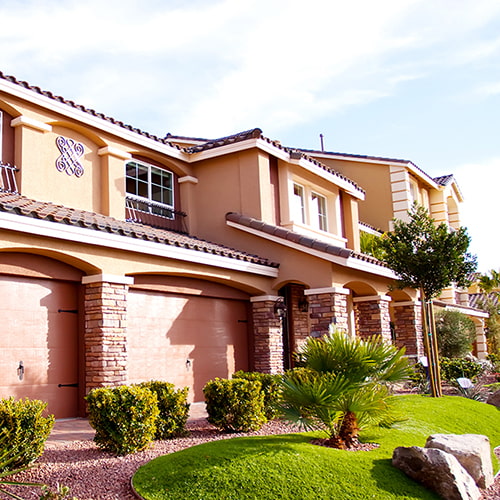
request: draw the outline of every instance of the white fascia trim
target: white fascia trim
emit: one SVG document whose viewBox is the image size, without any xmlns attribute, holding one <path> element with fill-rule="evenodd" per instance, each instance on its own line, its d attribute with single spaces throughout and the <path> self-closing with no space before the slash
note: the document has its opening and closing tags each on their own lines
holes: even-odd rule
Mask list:
<svg viewBox="0 0 500 500">
<path fill-rule="evenodd" d="M 269 301 L 274 302 L 281 298 L 280 296 L 270 295 L 264 295 L 260 296 L 254 296 L 250 298 L 250 302 L 260 302 Z"/>
<path fill-rule="evenodd" d="M 289 247 L 293 249 L 345 267 L 362 271 L 388 278 L 397 279 L 396 274 L 390 269 L 370 263 L 358 260 L 351 257 L 347 258 L 337 256 L 316 250 L 267 233 L 235 223 L 231 221 L 226 221 L 226 225 L 274 242 L 280 245 Z"/>
<path fill-rule="evenodd" d="M 410 301 L 405 301 L 393 302 L 393 304 L 391 304 L 395 307 L 412 306 L 418 306 L 420 307 L 422 305 L 421 301 L 417 300 L 408 300 Z"/>
<path fill-rule="evenodd" d="M 107 274 L 96 274 L 98 275 L 82 276 L 82 284 L 103 283 L 120 284 L 127 285 L 131 285 L 135 282 L 133 277 L 115 275 Z"/>
<path fill-rule="evenodd" d="M 488 313 L 483 311 L 475 310 L 455 304 L 445 305 L 444 309 L 447 310 L 453 311 L 457 311 L 461 312 L 466 315 L 481 318 L 488 318 L 489 314 Z"/>
<path fill-rule="evenodd" d="M 348 289 L 340 287 L 324 287 L 326 288 L 306 289 L 304 291 L 304 295 L 308 296 L 312 295 L 329 294 L 334 294 L 349 295 L 351 291 Z"/>
<path fill-rule="evenodd" d="M 55 100 L 14 83 L 2 80 L 0 82 L 0 90 L 24 100 L 35 104 L 67 117 L 71 118 L 88 125 L 122 138 L 135 144 L 141 145 L 184 161 L 189 161 L 189 156 L 176 148 L 163 144 L 104 120 L 98 117 Z"/>
<path fill-rule="evenodd" d="M 376 302 L 391 302 L 392 300 L 393 299 L 389 296 L 385 295 L 376 295 L 372 296 L 368 296 L 358 297 L 353 298 L 353 302 L 355 303 L 362 302 L 369 302 L 367 301 Z"/>
<path fill-rule="evenodd" d="M 119 235 L 96 231 L 91 229 L 83 228 L 6 213 L 0 213 L 0 229 L 10 230 L 51 238 L 121 250 L 167 258 L 255 274 L 274 278 L 278 276 L 278 270 L 264 265 L 241 261 L 226 257 L 209 254 L 194 250 L 180 248 L 159 243 L 141 240 Z"/>
<path fill-rule="evenodd" d="M 11 121 L 11 127 L 27 126 L 36 130 L 44 132 L 52 132 L 52 126 L 38 120 L 22 115 L 15 118 Z"/>
<path fill-rule="evenodd" d="M 178 178 L 178 183 L 181 184 L 185 183 L 198 184 L 198 182 L 199 182 L 197 178 L 193 176 L 185 176 Z"/>
<path fill-rule="evenodd" d="M 99 149 L 97 152 L 99 156 L 103 156 L 107 155 L 114 156 L 118 158 L 123 160 L 127 160 L 132 158 L 132 155 L 129 153 L 114 147 L 107 146 Z"/>
<path fill-rule="evenodd" d="M 320 167 L 306 158 L 302 158 L 298 159 L 291 159 L 288 161 L 292 164 L 298 165 L 302 168 L 329 181 L 346 191 L 347 193 L 360 200 L 365 200 L 365 194 L 362 190 L 358 189 L 349 182 L 334 174 Z"/>
</svg>

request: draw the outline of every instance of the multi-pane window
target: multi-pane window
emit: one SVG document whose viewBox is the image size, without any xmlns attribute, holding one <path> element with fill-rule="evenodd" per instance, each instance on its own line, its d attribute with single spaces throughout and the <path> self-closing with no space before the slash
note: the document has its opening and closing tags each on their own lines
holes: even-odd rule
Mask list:
<svg viewBox="0 0 500 500">
<path fill-rule="evenodd" d="M 149 164 L 136 161 L 131 161 L 126 164 L 126 194 L 172 208 L 174 204 L 173 179 L 173 174 L 170 172 Z"/>
<path fill-rule="evenodd" d="M 325 197 L 313 192 L 311 195 L 311 225 L 323 231 L 327 231 L 327 220 L 326 201 Z"/>
<path fill-rule="evenodd" d="M 298 184 L 294 184 L 293 189 L 294 189 L 293 194 L 293 204 L 292 202 L 293 219 L 297 222 L 301 223 L 305 223 L 305 218 L 304 195 L 304 187 Z"/>
</svg>

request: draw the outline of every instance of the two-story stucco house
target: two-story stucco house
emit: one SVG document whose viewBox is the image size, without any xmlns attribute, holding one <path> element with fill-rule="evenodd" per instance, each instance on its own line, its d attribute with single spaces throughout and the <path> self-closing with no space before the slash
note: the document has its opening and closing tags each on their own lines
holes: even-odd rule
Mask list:
<svg viewBox="0 0 500 500">
<path fill-rule="evenodd" d="M 159 379 L 190 388 L 190 401 L 202 401 L 202 386 L 213 377 L 229 377 L 236 369 L 279 372 L 293 365 L 292 353 L 307 336 L 325 334 L 331 322 L 357 335 L 380 334 L 406 348 L 410 357 L 422 354 L 419 304 L 414 290 L 387 291 L 395 275 L 375 259 L 360 253 L 359 234 L 360 215 L 369 193 L 361 181 L 313 155 L 285 147 L 263 136 L 259 128 L 211 141 L 170 135 L 160 138 L 0 73 L 0 306 L 2 318 L 0 341 L 0 396 L 33 397 L 45 400 L 58 418 L 85 414 L 84 395 L 94 387 Z"/>
</svg>

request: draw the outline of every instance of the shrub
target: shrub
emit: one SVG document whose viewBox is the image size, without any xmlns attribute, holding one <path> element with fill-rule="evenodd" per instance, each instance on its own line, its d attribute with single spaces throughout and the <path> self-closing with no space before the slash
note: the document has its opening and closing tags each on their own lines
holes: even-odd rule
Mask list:
<svg viewBox="0 0 500 500">
<path fill-rule="evenodd" d="M 282 388 L 281 384 L 282 380 L 282 376 L 277 374 L 270 374 L 258 372 L 250 372 L 238 371 L 233 374 L 233 379 L 257 380 L 261 383 L 264 396 L 264 410 L 267 420 L 274 420 L 278 415 L 279 411 L 277 405 L 280 403 L 282 395 Z"/>
<path fill-rule="evenodd" d="M 471 351 L 473 342 L 476 335 L 476 329 L 473 321 L 464 314 L 459 311 L 447 310 L 440 310 L 436 315 L 436 327 L 439 352 L 441 356 L 452 358 L 459 357 L 463 357 Z"/>
<path fill-rule="evenodd" d="M 455 383 L 456 379 L 463 377 L 466 378 L 473 379 L 483 372 L 483 365 L 474 361 L 463 358 L 458 358 L 450 359 L 443 356 L 440 360 L 441 378 L 449 382 Z"/>
<path fill-rule="evenodd" d="M 149 381 L 138 384 L 139 386 L 149 389 L 157 395 L 159 414 L 156 421 L 156 427 L 155 440 L 162 440 L 187 435 L 186 424 L 188 419 L 190 406 L 187 402 L 188 391 L 187 387 L 176 390 L 174 384 L 161 381 Z"/>
<path fill-rule="evenodd" d="M 217 378 L 208 382 L 203 389 L 205 397 L 208 416 L 208 421 L 218 428 L 228 432 L 246 432 L 260 429 L 267 420 L 264 411 L 264 395 L 261 382 L 254 380 L 234 379 L 230 380 Z"/>
<path fill-rule="evenodd" d="M 0 466 L 0 470 L 9 470 L 18 469 L 31 464 L 43 453 L 46 440 L 51 432 L 54 422 L 54 416 L 50 415 L 46 417 L 42 415 L 47 406 L 45 402 L 38 400 L 23 399 L 15 401 L 14 398 L 0 400 L 0 430 L 5 434 L 9 434 L 9 448 L 16 451 L 16 456 L 11 460 L 7 466 Z"/>
<path fill-rule="evenodd" d="M 89 422 L 96 431 L 94 441 L 101 448 L 119 455 L 123 455 L 142 450 L 153 440 L 156 430 L 156 422 L 159 412 L 156 394 L 147 388 L 136 386 L 121 386 L 117 387 L 93 389 L 86 397 L 88 404 Z"/>
</svg>

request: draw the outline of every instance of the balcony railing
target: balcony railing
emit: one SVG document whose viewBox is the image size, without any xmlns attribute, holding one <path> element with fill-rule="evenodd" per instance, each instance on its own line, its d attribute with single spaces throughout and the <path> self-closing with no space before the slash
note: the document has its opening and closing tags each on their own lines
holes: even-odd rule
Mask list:
<svg viewBox="0 0 500 500">
<path fill-rule="evenodd" d="M 185 222 L 186 213 L 173 209 L 152 201 L 148 201 L 129 196 L 126 196 L 126 220 L 132 222 L 142 223 L 156 228 L 165 229 L 185 234 L 188 233 Z"/>
<path fill-rule="evenodd" d="M 18 170 L 17 168 L 9 164 L 0 161 L 0 191 L 14 193 L 18 193 L 17 183 L 16 179 L 15 174 Z"/>
</svg>

